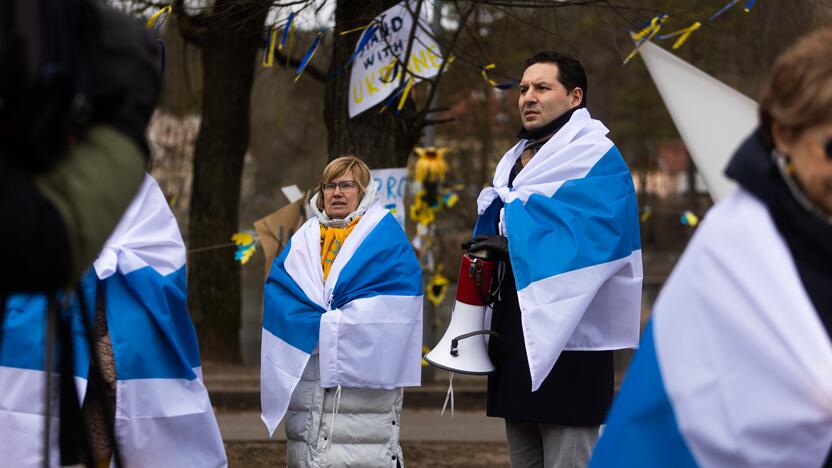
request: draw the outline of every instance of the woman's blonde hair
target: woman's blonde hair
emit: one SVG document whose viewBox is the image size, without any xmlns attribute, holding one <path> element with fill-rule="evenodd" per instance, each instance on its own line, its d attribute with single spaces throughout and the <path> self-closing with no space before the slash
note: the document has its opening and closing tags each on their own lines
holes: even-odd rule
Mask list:
<svg viewBox="0 0 832 468">
<path fill-rule="evenodd" d="M 774 63 L 771 73 L 759 96 L 759 112 L 761 129 L 768 143 L 772 144 L 771 134 L 772 124 L 776 121 L 790 137 L 795 137 L 806 129 L 829 120 L 832 108 L 832 28 L 825 27 L 803 37 L 779 56 Z"/>
<path fill-rule="evenodd" d="M 318 209 L 323 212 L 324 210 L 324 198 L 322 185 L 331 181 L 351 171 L 355 179 L 359 186 L 360 194 L 360 200 L 370 182 L 371 177 L 369 167 L 362 161 L 354 155 L 345 155 L 337 158 L 330 162 L 325 168 L 322 174 L 317 190 L 318 196 L 316 204 Z"/>
</svg>

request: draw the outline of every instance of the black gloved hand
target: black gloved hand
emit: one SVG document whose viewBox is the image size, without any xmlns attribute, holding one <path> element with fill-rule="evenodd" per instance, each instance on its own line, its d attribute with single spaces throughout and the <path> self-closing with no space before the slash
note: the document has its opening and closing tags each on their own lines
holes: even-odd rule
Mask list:
<svg viewBox="0 0 832 468">
<path fill-rule="evenodd" d="M 481 250 L 485 250 L 488 254 L 488 258 L 504 259 L 508 258 L 508 248 L 507 237 L 499 235 L 495 235 L 493 236 L 475 236 L 463 242 L 462 247 L 465 250 L 469 252 L 475 252 Z"/>
<path fill-rule="evenodd" d="M 112 126 L 131 139 L 148 155 L 149 151 L 145 134 L 147 125 L 159 99 L 161 81 L 158 54 L 158 46 L 152 36 L 137 20 L 104 5 L 93 4 L 92 9 L 85 17 L 88 29 L 84 38 L 84 47 L 89 73 L 89 93 L 92 104 L 92 122 Z"/>
</svg>

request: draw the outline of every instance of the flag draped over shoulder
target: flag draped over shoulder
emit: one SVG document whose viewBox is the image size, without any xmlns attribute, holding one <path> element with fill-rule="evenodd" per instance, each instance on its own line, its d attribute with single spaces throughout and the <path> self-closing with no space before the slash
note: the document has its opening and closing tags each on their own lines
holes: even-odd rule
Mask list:
<svg viewBox="0 0 832 468">
<path fill-rule="evenodd" d="M 43 467 L 43 438 L 45 409 L 44 402 L 46 378 L 45 371 L 45 343 L 47 316 L 47 298 L 44 294 L 18 295 L 10 296 L 6 303 L 0 343 L 0 443 L 1 465 L 19 467 Z M 60 310 L 60 314 L 71 321 L 75 361 L 73 368 L 79 398 L 83 398 L 87 384 L 89 356 L 83 320 L 76 310 Z M 58 466 L 58 409 L 56 405 L 52 409 L 51 459 L 53 466 Z M 53 379 L 52 395 L 57 396 L 59 392 L 59 377 Z M 56 355 L 53 370 L 60 371 L 60 356 Z"/>
<path fill-rule="evenodd" d="M 94 263 L 96 281 L 85 281 L 86 304 L 95 304 L 95 287 L 103 288 L 110 334 L 116 366 L 116 433 L 123 455 L 129 466 L 222 466 L 226 464 L 225 450 L 202 377 L 197 338 L 187 307 L 185 248 L 176 221 L 156 181 L 147 174 L 137 195 Z"/>
<path fill-rule="evenodd" d="M 638 345 L 642 271 L 637 202 L 630 172 L 618 150 L 606 136 L 608 130 L 584 109 L 577 109 L 571 118 L 535 155 L 513 181 L 513 188 L 508 187 L 509 172 L 524 149 L 525 141 L 519 143 L 505 154 L 496 169 L 492 187 L 484 189 L 477 200 L 479 217 L 475 230 L 476 235 L 496 234 L 495 227 L 508 238 L 509 255 L 515 278 L 533 390 L 537 390 L 548 375 L 563 350 L 607 350 L 634 347 Z"/>
<path fill-rule="evenodd" d="M 312 353 L 320 352 L 321 385 L 326 388 L 336 386 L 386 389 L 420 385 L 422 334 L 422 299 L 421 270 L 410 243 L 394 217 L 375 202 L 362 217 L 342 246 L 325 282 L 321 262 L 320 228 L 317 218 L 310 219 L 302 226 L 275 260 L 265 285 L 264 312 L 261 351 L 261 392 L 262 418 L 271 435 L 285 414 L 292 394 Z"/>
<path fill-rule="evenodd" d="M 613 407 L 591 462 L 592 467 L 663 467 L 710 466 L 753 467 L 765 466 L 822 467 L 832 446 L 832 344 L 802 284 L 792 257 L 764 205 L 741 188 L 720 202 L 706 216 L 655 303 L 653 317 Z"/>
<path fill-rule="evenodd" d="M 116 370 L 116 395 L 115 432 L 125 466 L 145 467 L 162 466 L 214 467 L 227 465 L 224 448 L 206 389 L 202 383 L 199 353 L 195 331 L 187 309 L 185 248 L 175 220 L 157 183 L 147 174 L 138 193 L 94 263 L 94 269 L 82 280 L 82 293 L 88 308 L 89 324 L 93 322 L 98 287 L 102 290 Z M 36 358 L 24 369 L 34 369 L 38 375 L 32 377 L 34 388 L 43 389 L 43 331 L 39 328 L 46 300 L 34 298 L 12 298 L 9 309 L 22 306 L 27 312 L 18 317 L 12 312 L 6 320 L 7 331 L 19 318 L 35 328 L 36 332 L 25 337 Z M 73 314 L 73 327 L 81 330 L 76 333 L 77 376 L 86 378 L 89 356 L 83 333 L 83 320 L 77 300 L 72 308 L 62 312 Z M 42 401 L 38 412 L 29 411 L 33 434 L 42 432 Z M 4 333 L 3 357 L 7 348 L 6 337 L 12 335 Z M 4 377 L 0 386 L 12 384 Z M 40 442 L 40 438 L 34 437 L 30 444 Z"/>
</svg>

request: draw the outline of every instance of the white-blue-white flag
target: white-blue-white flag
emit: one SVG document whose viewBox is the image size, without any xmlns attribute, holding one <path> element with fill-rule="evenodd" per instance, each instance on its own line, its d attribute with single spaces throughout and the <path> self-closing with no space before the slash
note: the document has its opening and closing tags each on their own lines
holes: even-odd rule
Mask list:
<svg viewBox="0 0 832 468">
<path fill-rule="evenodd" d="M 344 242 L 325 281 L 321 261 L 321 232 L 317 218 L 310 219 L 302 226 L 275 260 L 265 286 L 264 312 L 261 351 L 261 392 L 262 418 L 271 435 L 285 414 L 292 394 L 312 353 L 320 352 L 321 385 L 326 388 L 336 386 L 386 389 L 420 385 L 422 336 L 422 297 L 421 270 L 410 243 L 394 217 L 376 202 L 368 209 Z"/>
<path fill-rule="evenodd" d="M 0 343 L 0 465 L 26 468 L 44 466 L 43 451 L 45 404 L 45 345 L 48 298 L 42 294 L 20 294 L 9 297 L 6 303 Z M 73 368 L 79 397 L 83 398 L 87 383 L 89 356 L 85 331 L 81 317 L 71 310 L 61 310 L 62 317 L 71 318 L 75 362 Z M 50 457 L 53 466 L 57 467 L 59 462 L 58 439 L 59 411 L 56 399 L 51 407 L 52 423 Z M 53 379 L 52 394 L 55 398 L 59 395 L 60 376 L 55 375 Z M 56 372 L 60 370 L 60 357 L 56 352 L 54 362 Z"/>
<path fill-rule="evenodd" d="M 654 307 L 652 319 L 613 407 L 591 462 L 592 467 L 821 467 L 828 456 L 832 442 L 832 344 L 801 282 L 794 261 L 764 205 L 740 188 L 709 211 L 664 287 Z"/>
<path fill-rule="evenodd" d="M 94 270 L 83 279 L 82 286 L 90 324 L 94 316 L 97 289 L 102 287 L 109 336 L 111 340 L 116 370 L 115 434 L 123 460 L 128 467 L 206 466 L 226 466 L 225 452 L 206 389 L 203 385 L 196 334 L 187 309 L 185 248 L 175 220 L 157 183 L 147 174 L 138 193 L 94 263 Z M 27 415 L 21 430 L 32 436 L 25 447 L 13 447 L 24 456 L 18 466 L 41 463 L 43 416 L 44 365 L 42 320 L 46 301 L 41 297 L 20 296 L 11 299 L 5 327 L 0 371 L 22 373 L 27 380 L 14 380 L 0 375 L 0 387 L 15 385 L 17 390 L 30 393 L 29 403 L 13 401 L 12 393 L 0 392 L 0 418 Z M 83 334 L 83 320 L 76 302 L 74 307 L 61 313 L 72 314 L 76 337 L 76 380 L 84 383 L 90 358 Z M 23 363 L 19 348 L 7 348 L 7 339 L 24 340 L 29 351 Z M 33 333 L 14 333 L 9 327 L 25 330 L 29 326 Z M 14 433 L 18 428 L 0 425 Z M 0 443 L 4 448 L 8 439 L 3 438 Z"/>
<path fill-rule="evenodd" d="M 517 289 L 533 391 L 537 390 L 548 375 L 563 350 L 609 350 L 636 347 L 638 343 L 642 277 L 642 267 L 637 200 L 630 172 L 619 151 L 606 136 L 608 131 L 601 122 L 592 119 L 586 109 L 577 109 L 567 123 L 541 148 L 513 181 L 513 188 L 508 187 L 509 172 L 523 151 L 525 141 L 520 142 L 505 154 L 496 169 L 492 187 L 484 189 L 477 200 L 479 217 L 474 234 L 479 235 L 495 234 L 495 225 L 508 239 L 508 247 Z"/>
</svg>

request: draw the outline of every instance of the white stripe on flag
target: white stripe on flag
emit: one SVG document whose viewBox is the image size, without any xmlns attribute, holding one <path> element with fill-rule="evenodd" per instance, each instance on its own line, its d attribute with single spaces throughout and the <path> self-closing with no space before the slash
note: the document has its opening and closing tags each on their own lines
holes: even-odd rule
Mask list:
<svg viewBox="0 0 832 468">
<path fill-rule="evenodd" d="M 185 263 L 185 248 L 176 220 L 157 182 L 150 175 L 145 174 L 144 180 L 133 200 L 99 254 L 93 264 L 99 278 L 104 279 L 118 272 L 124 275 L 149 265 L 164 276 L 179 270 Z"/>
<path fill-rule="evenodd" d="M 261 340 L 261 406 L 263 410 L 261 418 L 266 425 L 270 436 L 272 435 L 285 414 L 295 387 L 300 380 L 310 355 L 292 346 L 263 329 Z"/>
<path fill-rule="evenodd" d="M 116 381 L 118 401 L 116 417 L 128 419 L 145 418 L 165 418 L 206 412 L 211 412 L 211 406 L 207 390 L 200 379 L 189 380 L 185 379 L 158 378 L 154 379 L 140 379 L 120 380 Z M 197 375 L 201 372 L 200 368 L 194 368 Z"/>
<path fill-rule="evenodd" d="M 152 379 L 117 380 L 116 432 L 127 467 L 181 466 L 186 467 L 213 467 L 226 465 L 226 459 L 222 440 L 206 388 L 200 378 L 191 380 L 183 379 L 156 378 Z M 201 377 L 201 366 L 192 370 Z"/>
<path fill-rule="evenodd" d="M 28 468 L 43 467 L 43 448 L 45 375 L 44 371 L 6 367 L 0 366 L 0 454 L 3 466 Z M 53 381 L 53 395 L 56 397 L 52 406 L 52 451 L 50 458 L 54 467 L 59 466 L 58 438 L 59 424 L 57 398 L 59 387 L 59 376 L 55 375 Z"/>
<path fill-rule="evenodd" d="M 627 257 L 549 277 L 532 283 L 517 294 L 522 311 L 522 319 L 527 355 L 529 357 L 533 391 L 537 390 L 550 372 L 562 350 L 608 350 L 637 347 L 641 295 L 642 265 L 641 250 L 635 250 Z M 608 278 L 602 287 L 598 289 L 599 278 Z"/>
<path fill-rule="evenodd" d="M 350 387 L 391 389 L 402 386 L 419 386 L 421 377 L 422 324 L 421 315 L 423 304 L 423 296 L 375 296 L 351 301 L 342 309 L 333 310 L 323 314 L 320 327 L 321 387 L 328 388 L 338 385 Z M 367 356 L 384 356 L 384 359 L 367 360 Z"/>
<path fill-rule="evenodd" d="M 224 448 L 213 413 L 206 413 L 185 414 L 173 417 L 157 418 L 139 418 L 128 420 L 116 419 L 116 432 L 122 457 L 126 468 L 160 468 L 175 467 L 198 468 L 211 468 L 227 466 Z"/>
</svg>

